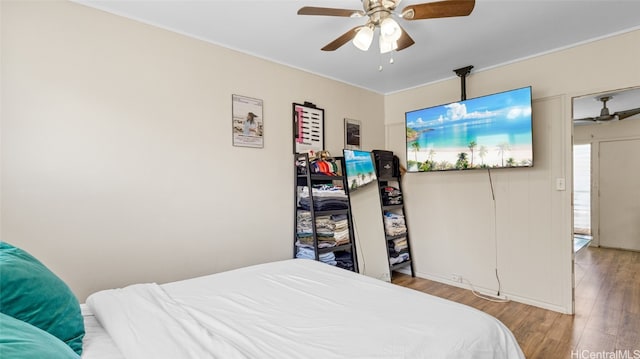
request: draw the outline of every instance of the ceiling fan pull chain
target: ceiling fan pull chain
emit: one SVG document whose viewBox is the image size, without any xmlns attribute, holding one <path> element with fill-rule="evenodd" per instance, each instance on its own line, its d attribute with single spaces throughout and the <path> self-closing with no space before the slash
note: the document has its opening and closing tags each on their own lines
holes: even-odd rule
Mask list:
<svg viewBox="0 0 640 359">
<path fill-rule="evenodd" d="M 383 60 L 383 54 L 380 54 L 379 57 L 379 62 L 378 71 L 383 71 L 383 64 L 382 66 Z M 393 52 L 389 53 L 389 59 L 388 63 L 390 64 L 394 64 L 395 62 L 394 58 L 393 57 Z"/>
</svg>

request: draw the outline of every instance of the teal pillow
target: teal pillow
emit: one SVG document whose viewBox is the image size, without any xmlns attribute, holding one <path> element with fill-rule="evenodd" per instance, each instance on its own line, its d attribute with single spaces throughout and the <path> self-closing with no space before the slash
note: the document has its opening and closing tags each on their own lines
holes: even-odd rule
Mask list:
<svg viewBox="0 0 640 359">
<path fill-rule="evenodd" d="M 56 337 L 34 326 L 4 314 L 0 313 L 0 353 L 3 358 L 20 359 L 46 358 L 49 359 L 78 359 L 81 357 L 67 345 Z"/>
<path fill-rule="evenodd" d="M 82 341 L 85 333 L 83 320 L 78 300 L 67 285 L 44 265 L 28 253 L 5 242 L 0 242 L 0 312 L 12 317 L 30 324 L 47 332 L 61 340 L 80 356 L 82 352 Z"/>
</svg>

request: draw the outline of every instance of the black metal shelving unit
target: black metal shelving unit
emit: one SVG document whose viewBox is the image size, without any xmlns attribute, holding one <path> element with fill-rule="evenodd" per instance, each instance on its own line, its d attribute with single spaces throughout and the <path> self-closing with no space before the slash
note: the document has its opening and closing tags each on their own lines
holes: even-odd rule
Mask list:
<svg viewBox="0 0 640 359">
<path fill-rule="evenodd" d="M 381 158 L 380 152 L 393 155 L 391 152 L 383 151 L 373 151 L 376 158 L 376 166 L 378 178 L 378 192 L 380 196 L 381 209 L 387 249 L 387 254 L 390 271 L 392 272 L 399 269 L 409 267 L 411 276 L 415 276 L 411 246 L 406 215 L 404 205 L 404 195 L 399 168 L 394 168 L 393 159 L 391 159 L 391 163 Z M 392 263 L 392 259 L 397 258 L 392 255 L 390 247 L 390 242 L 405 237 L 407 246 L 408 259 L 397 263 Z M 385 219 L 385 213 L 390 212 L 402 216 L 406 229 L 404 233 L 394 234 L 390 234 Z M 400 203 L 389 203 L 384 197 L 384 192 L 387 187 L 395 188 L 399 192 L 400 198 Z"/>
<path fill-rule="evenodd" d="M 295 154 L 295 172 L 296 184 L 294 190 L 295 209 L 294 218 L 293 256 L 295 259 L 299 248 L 296 244 L 299 235 L 298 230 L 298 215 L 299 211 L 306 211 L 310 212 L 313 243 L 312 247 L 315 255 L 315 260 L 320 260 L 320 254 L 332 252 L 344 252 L 348 253 L 353 264 L 353 271 L 358 273 L 358 265 L 356 251 L 354 230 L 346 176 L 343 157 L 334 157 L 330 159 L 337 164 L 339 172 L 337 175 L 331 175 L 311 172 L 311 163 L 309 157 L 306 153 Z M 316 220 L 319 216 L 346 215 L 348 228 L 349 242 L 345 244 L 322 248 L 317 247 L 319 243 Z M 341 186 L 344 190 L 347 197 L 347 208 L 335 210 L 316 210 L 314 204 L 313 185 L 332 184 Z M 307 187 L 309 190 L 309 209 L 304 209 L 299 206 L 299 187 Z"/>
</svg>

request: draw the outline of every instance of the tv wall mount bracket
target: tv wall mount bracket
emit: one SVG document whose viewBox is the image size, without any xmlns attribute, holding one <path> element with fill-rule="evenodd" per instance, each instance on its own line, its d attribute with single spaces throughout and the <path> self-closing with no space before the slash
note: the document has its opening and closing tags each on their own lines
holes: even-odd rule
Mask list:
<svg viewBox="0 0 640 359">
<path fill-rule="evenodd" d="M 461 79 L 461 101 L 463 101 L 467 99 L 466 94 L 466 76 L 470 73 L 473 66 L 471 65 L 469 66 L 468 66 L 453 70 Z"/>
</svg>

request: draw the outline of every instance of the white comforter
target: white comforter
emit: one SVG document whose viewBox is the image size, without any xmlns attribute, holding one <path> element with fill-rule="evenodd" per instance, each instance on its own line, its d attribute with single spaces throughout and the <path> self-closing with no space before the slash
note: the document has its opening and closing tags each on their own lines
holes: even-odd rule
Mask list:
<svg viewBox="0 0 640 359">
<path fill-rule="evenodd" d="M 485 313 L 466 306 L 310 260 L 297 259 L 265 264 L 162 285 L 140 284 L 118 289 L 97 292 L 88 298 L 87 304 L 127 359 L 196 358 L 290 358 L 294 359 L 309 358 L 457 358 L 524 358 L 514 336 L 502 323 Z"/>
</svg>

